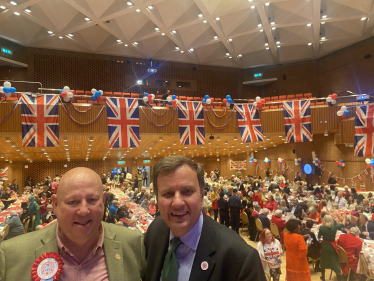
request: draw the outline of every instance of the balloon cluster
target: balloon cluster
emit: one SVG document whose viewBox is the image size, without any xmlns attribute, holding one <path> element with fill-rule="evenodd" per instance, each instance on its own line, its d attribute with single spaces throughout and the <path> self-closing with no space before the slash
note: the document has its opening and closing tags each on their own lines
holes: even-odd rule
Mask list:
<svg viewBox="0 0 374 281">
<path fill-rule="evenodd" d="M 272 161 L 266 157 L 263 161 L 263 163 L 265 163 L 266 165 L 270 165 L 268 164 Z"/>
<path fill-rule="evenodd" d="M 338 96 L 337 95 L 335 92 L 334 94 L 330 95 L 326 98 L 326 100 L 328 103 L 328 105 L 335 105 L 337 102 L 337 100 L 336 100 Z"/>
<path fill-rule="evenodd" d="M 227 104 L 225 105 L 228 107 L 230 107 L 230 106 L 233 102 L 233 101 L 230 95 L 227 95 L 225 99 L 223 99 L 223 102 Z"/>
<path fill-rule="evenodd" d="M 173 96 L 168 96 L 167 99 L 168 103 L 170 104 L 168 105 L 172 105 L 175 106 L 178 101 L 178 98 L 177 100 L 176 95 L 171 95 Z"/>
<path fill-rule="evenodd" d="M 374 165 L 374 159 L 372 159 L 366 158 L 365 161 L 367 168 L 368 168 L 372 167 L 373 169 Z"/>
<path fill-rule="evenodd" d="M 286 163 L 285 162 L 285 160 L 281 158 L 278 158 L 278 159 L 277 163 L 280 164 Z"/>
<path fill-rule="evenodd" d="M 349 115 L 350 113 L 346 106 L 342 106 L 338 112 L 337 111 L 337 115 L 343 117 L 341 118 L 346 119 Z"/>
<path fill-rule="evenodd" d="M 3 87 L 0 87 L 0 93 L 5 93 L 6 98 L 7 97 L 10 97 L 12 93 L 16 93 L 16 89 L 15 87 L 11 87 L 11 83 L 7 81 L 3 83 Z"/>
<path fill-rule="evenodd" d="M 299 158 L 295 159 L 297 158 L 294 159 L 295 163 L 296 166 L 300 164 L 301 162 L 301 158 Z"/>
<path fill-rule="evenodd" d="M 257 96 L 255 100 L 257 100 L 253 103 L 253 107 L 254 106 L 261 110 L 263 105 L 266 102 L 265 99 L 261 99 L 261 97 Z"/>
<path fill-rule="evenodd" d="M 97 90 L 93 88 L 92 90 L 91 88 L 92 97 L 91 95 L 91 100 L 96 101 L 94 100 L 101 101 L 103 100 L 103 91 L 101 90 Z"/>
<path fill-rule="evenodd" d="M 145 93 L 143 99 L 144 102 L 148 102 L 149 104 L 153 104 L 155 96 L 154 94 Z"/>
<path fill-rule="evenodd" d="M 69 87 L 68 86 L 64 86 L 64 88 L 60 90 L 60 96 L 64 98 L 62 99 L 66 102 L 69 102 L 71 98 L 75 97 L 74 96 L 73 92 L 71 92 Z"/>
<path fill-rule="evenodd" d="M 342 160 L 337 160 L 336 163 L 338 168 L 344 167 L 345 165 L 344 161 L 341 159 Z"/>
<path fill-rule="evenodd" d="M 209 95 L 205 95 L 204 99 L 202 101 L 203 103 L 212 104 L 210 103 L 214 102 L 214 98 L 210 98 Z"/>
<path fill-rule="evenodd" d="M 257 163 L 257 159 L 251 158 L 250 159 L 250 164 L 256 165 Z"/>
<path fill-rule="evenodd" d="M 314 162 L 315 166 L 317 166 L 321 164 L 322 162 L 317 158 L 315 158 Z M 342 160 L 341 159 L 341 161 L 342 161 Z"/>
</svg>

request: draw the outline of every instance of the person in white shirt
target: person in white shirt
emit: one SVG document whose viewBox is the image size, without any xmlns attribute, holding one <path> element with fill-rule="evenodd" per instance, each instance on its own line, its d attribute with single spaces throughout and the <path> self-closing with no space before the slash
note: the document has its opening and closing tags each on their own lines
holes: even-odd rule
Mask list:
<svg viewBox="0 0 374 281">
<path fill-rule="evenodd" d="M 342 192 L 338 192 L 338 194 L 335 199 L 335 204 L 336 202 L 339 206 L 339 209 L 341 209 L 345 208 L 346 203 L 346 199 L 343 196 Z"/>
</svg>

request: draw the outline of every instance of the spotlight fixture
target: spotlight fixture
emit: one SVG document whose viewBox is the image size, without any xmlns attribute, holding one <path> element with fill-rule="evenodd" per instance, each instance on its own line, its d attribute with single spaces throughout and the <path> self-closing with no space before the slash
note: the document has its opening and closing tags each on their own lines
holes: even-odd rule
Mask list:
<svg viewBox="0 0 374 281">
<path fill-rule="evenodd" d="M 263 29 L 261 29 L 260 32 L 263 32 Z"/>
<path fill-rule="evenodd" d="M 274 30 L 277 28 L 275 27 L 270 28 L 273 30 Z"/>
<path fill-rule="evenodd" d="M 172 33 L 175 34 L 178 32 L 175 30 L 173 30 Z"/>
<path fill-rule="evenodd" d="M 158 31 L 160 30 L 159 27 L 155 27 L 155 30 Z"/>
<path fill-rule="evenodd" d="M 322 25 L 326 23 L 325 22 L 321 22 Z"/>
<path fill-rule="evenodd" d="M 275 23 L 276 22 L 271 22 L 271 25 L 274 25 Z"/>
<path fill-rule="evenodd" d="M 68 33 L 68 36 L 73 37 L 74 35 L 70 33 L 69 35 Z"/>
<path fill-rule="evenodd" d="M 311 44 L 313 43 L 308 43 L 309 46 L 313 45 Z"/>
<path fill-rule="evenodd" d="M 366 17 L 362 17 L 361 20 L 362 21 L 366 20 L 367 18 Z"/>
<path fill-rule="evenodd" d="M 251 9 L 255 9 L 255 6 L 253 5 L 252 4 Z"/>
<path fill-rule="evenodd" d="M 321 40 L 325 40 L 325 37 L 321 37 Z"/>
<path fill-rule="evenodd" d="M 137 45 L 138 45 L 138 42 L 135 42 L 132 44 Z"/>
<path fill-rule="evenodd" d="M 165 36 L 165 33 L 161 33 L 162 36 Z"/>
<path fill-rule="evenodd" d="M 90 18 L 86 17 L 85 20 L 86 21 L 90 21 Z"/>
<path fill-rule="evenodd" d="M 309 27 L 313 24 L 310 23 L 308 23 L 307 26 Z"/>
<path fill-rule="evenodd" d="M 228 40 L 229 42 L 233 42 L 231 41 L 234 39 L 230 38 Z"/>
<path fill-rule="evenodd" d="M 323 15 L 322 17 L 323 19 L 327 18 L 327 15 Z"/>
<path fill-rule="evenodd" d="M 31 13 L 31 11 L 32 10 L 28 9 L 23 10 L 27 13 Z"/>
<path fill-rule="evenodd" d="M 280 44 L 280 41 L 277 41 L 276 44 Z"/>
<path fill-rule="evenodd" d="M 239 54 L 238 57 L 242 57 L 242 54 Z"/>
<path fill-rule="evenodd" d="M 14 12 L 15 15 L 19 16 L 21 14 L 18 12 Z"/>
<path fill-rule="evenodd" d="M 117 39 L 117 42 L 119 43 L 123 42 L 119 39 Z"/>
<path fill-rule="evenodd" d="M 16 6 L 18 4 L 16 2 L 12 1 L 11 0 L 10 4 Z"/>
<path fill-rule="evenodd" d="M 63 39 L 63 37 L 61 36 L 59 36 L 59 39 Z"/>
<path fill-rule="evenodd" d="M 126 47 L 128 47 L 128 44 L 123 45 Z"/>
<path fill-rule="evenodd" d="M 183 49 L 181 52 L 182 53 L 184 53 Z"/>
<path fill-rule="evenodd" d="M 198 13 L 198 17 L 202 18 L 203 16 L 204 15 L 200 13 L 199 15 Z"/>
<path fill-rule="evenodd" d="M 154 8 L 152 7 L 154 6 L 150 5 L 149 4 L 148 9 L 152 10 Z"/>
<path fill-rule="evenodd" d="M 1 9 L 5 10 L 7 8 L 4 6 L 0 6 L 0 10 Z"/>
<path fill-rule="evenodd" d="M 127 4 L 128 6 L 132 6 L 134 4 L 130 1 L 128 1 Z"/>
<path fill-rule="evenodd" d="M 136 12 L 140 12 L 140 9 L 136 9 Z"/>
<path fill-rule="evenodd" d="M 265 6 L 269 6 L 269 3 L 265 3 Z"/>
<path fill-rule="evenodd" d="M 218 21 L 221 19 L 218 17 L 216 17 L 215 20 Z"/>
<path fill-rule="evenodd" d="M 227 53 L 226 52 L 226 56 L 229 56 L 231 54 Z"/>
<path fill-rule="evenodd" d="M 208 138 L 211 140 L 215 139 L 213 138 L 215 137 L 211 134 L 212 135 Z"/>
<path fill-rule="evenodd" d="M 262 27 L 262 24 L 258 24 L 258 27 Z"/>
<path fill-rule="evenodd" d="M 268 46 L 268 43 L 265 43 L 265 46 Z"/>
<path fill-rule="evenodd" d="M 207 20 L 204 20 L 203 23 L 207 23 Z"/>
<path fill-rule="evenodd" d="M 190 48 L 189 51 L 192 52 L 195 50 L 192 48 Z"/>
<path fill-rule="evenodd" d="M 179 50 L 179 47 L 177 46 L 174 48 L 177 50 Z"/>
<path fill-rule="evenodd" d="M 216 35 L 215 34 L 214 39 L 218 39 L 218 36 Z"/>
</svg>

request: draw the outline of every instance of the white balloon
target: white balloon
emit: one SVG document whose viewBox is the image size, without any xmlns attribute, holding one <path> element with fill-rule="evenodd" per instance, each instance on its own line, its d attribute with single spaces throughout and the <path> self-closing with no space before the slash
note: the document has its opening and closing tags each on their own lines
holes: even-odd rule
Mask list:
<svg viewBox="0 0 374 281">
<path fill-rule="evenodd" d="M 370 163 L 370 159 L 368 158 L 366 158 L 365 161 L 366 164 L 369 164 Z"/>
<path fill-rule="evenodd" d="M 155 95 L 153 94 L 151 94 L 152 99 L 155 99 Z"/>
<path fill-rule="evenodd" d="M 255 102 L 254 101 L 253 106 L 257 107 L 257 102 Z"/>
<path fill-rule="evenodd" d="M 101 94 L 102 97 L 103 95 L 103 91 L 101 90 L 99 90 Z"/>
<path fill-rule="evenodd" d="M 327 97 L 326 100 L 327 102 L 331 102 L 332 100 L 332 98 L 331 97 Z"/>
<path fill-rule="evenodd" d="M 252 160 L 255 162 L 257 162 L 257 159 Z"/>
<path fill-rule="evenodd" d="M 331 102 L 332 104 L 336 104 L 338 102 L 336 100 L 332 100 Z"/>
<path fill-rule="evenodd" d="M 169 97 L 168 95 L 167 100 L 169 103 L 172 99 L 172 97 L 170 96 Z"/>
<path fill-rule="evenodd" d="M 1 85 L 0 89 L 0 93 L 3 93 L 3 87 Z"/>
<path fill-rule="evenodd" d="M 259 102 L 261 99 L 258 95 L 256 98 L 256 102 Z"/>
<path fill-rule="evenodd" d="M 69 102 L 70 100 L 70 98 L 66 96 L 67 97 L 65 97 L 62 99 L 66 102 Z"/>
<path fill-rule="evenodd" d="M 342 106 L 340 110 L 343 112 L 348 109 L 347 108 L 346 106 Z"/>
<path fill-rule="evenodd" d="M 3 83 L 3 86 L 6 87 L 11 87 L 11 83 L 7 81 Z"/>
<path fill-rule="evenodd" d="M 343 115 L 343 111 L 339 110 L 337 113 L 337 116 L 342 116 Z"/>
<path fill-rule="evenodd" d="M 343 168 L 345 165 L 345 163 L 342 163 Z"/>
<path fill-rule="evenodd" d="M 64 86 L 63 90 L 67 93 L 71 90 L 70 89 L 68 86 Z"/>
<path fill-rule="evenodd" d="M 91 89 L 92 96 L 93 94 L 94 96 L 97 90 L 95 88 Z"/>
<path fill-rule="evenodd" d="M 281 161 L 281 158 L 278 158 L 278 161 Z"/>
<path fill-rule="evenodd" d="M 74 94 L 72 92 L 68 92 L 67 95 L 67 97 L 70 98 L 68 99 L 73 98 Z"/>
<path fill-rule="evenodd" d="M 230 104 L 228 103 L 225 104 L 227 105 L 225 106 L 230 107 Z"/>
<path fill-rule="evenodd" d="M 148 97 L 143 97 L 143 101 L 146 102 L 148 102 Z"/>
<path fill-rule="evenodd" d="M 10 91 L 9 93 L 5 93 L 6 98 L 7 97 L 10 97 L 11 95 Z"/>
<path fill-rule="evenodd" d="M 209 99 L 207 99 L 206 102 L 207 104 L 211 104 L 211 100 Z"/>
<path fill-rule="evenodd" d="M 298 158 L 299 161 L 301 161 L 301 158 Z"/>
<path fill-rule="evenodd" d="M 268 162 L 268 158 L 266 156 L 265 161 L 266 162 Z"/>
</svg>

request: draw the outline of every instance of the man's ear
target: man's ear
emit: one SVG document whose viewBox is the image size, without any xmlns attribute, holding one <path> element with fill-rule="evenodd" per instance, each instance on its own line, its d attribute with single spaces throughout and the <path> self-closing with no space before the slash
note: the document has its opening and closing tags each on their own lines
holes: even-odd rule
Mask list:
<svg viewBox="0 0 374 281">
<path fill-rule="evenodd" d="M 105 204 L 106 195 L 107 195 L 106 191 L 104 191 L 103 194 L 103 204 Z"/>
<path fill-rule="evenodd" d="M 56 194 L 54 194 L 51 196 L 52 204 L 52 205 L 55 210 L 58 204 L 58 202 Z"/>
</svg>

